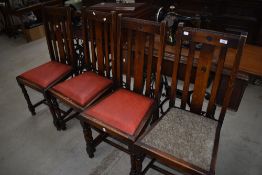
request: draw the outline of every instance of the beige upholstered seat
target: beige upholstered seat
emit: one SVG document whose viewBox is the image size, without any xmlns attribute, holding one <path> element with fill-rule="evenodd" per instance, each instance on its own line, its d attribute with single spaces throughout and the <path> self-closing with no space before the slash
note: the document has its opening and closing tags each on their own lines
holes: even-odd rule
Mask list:
<svg viewBox="0 0 262 175">
<path fill-rule="evenodd" d="M 142 142 L 148 145 L 161 151 L 169 154 L 179 159 L 183 160 L 201 168 L 208 171 L 210 169 L 210 165 L 211 161 L 214 144 L 217 122 L 213 120 L 190 112 L 176 108 L 172 108 L 154 128 L 143 138 Z"/>
</svg>

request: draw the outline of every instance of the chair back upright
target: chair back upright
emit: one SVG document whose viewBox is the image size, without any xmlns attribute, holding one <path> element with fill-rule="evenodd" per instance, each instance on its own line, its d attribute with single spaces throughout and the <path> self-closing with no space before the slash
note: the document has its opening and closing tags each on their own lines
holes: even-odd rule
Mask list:
<svg viewBox="0 0 262 175">
<path fill-rule="evenodd" d="M 84 9 L 82 18 L 83 24 L 83 42 L 85 58 L 85 66 L 88 70 L 92 70 L 96 72 L 100 75 L 108 78 L 112 78 L 116 77 L 115 74 L 115 43 L 116 39 L 115 35 L 116 31 L 116 12 L 107 13 L 109 12 L 101 12 L 92 10 Z"/>
<path fill-rule="evenodd" d="M 160 86 L 161 80 L 161 74 L 162 62 L 164 54 L 165 41 L 166 37 L 166 22 L 164 21 L 160 23 L 154 21 L 150 21 L 139 19 L 124 17 L 119 13 L 117 24 L 117 35 L 118 33 L 117 42 L 117 82 L 118 86 L 122 87 L 124 85 L 128 89 L 140 94 L 142 94 L 149 97 L 152 92 L 154 98 L 157 100 L 159 99 Z M 160 36 L 160 43 L 157 51 L 159 52 L 155 54 L 156 49 L 154 49 L 154 45 L 156 36 Z M 153 55 L 157 55 L 156 62 L 156 69 L 153 68 Z M 125 78 L 122 76 L 125 75 Z"/>
<path fill-rule="evenodd" d="M 234 85 L 235 79 L 237 75 L 244 45 L 246 40 L 247 34 L 243 33 L 240 35 L 236 35 L 201 29 L 185 27 L 180 23 L 177 32 L 176 37 L 175 56 L 173 68 L 172 83 L 171 85 L 170 106 L 174 106 L 176 101 L 176 97 L 178 74 L 181 62 L 185 64 L 182 96 L 179 108 L 186 109 L 186 105 L 189 98 L 190 98 L 190 111 L 199 114 L 205 114 L 205 116 L 215 119 L 216 104 L 217 96 L 222 78 L 227 77 L 226 91 L 223 97 L 223 101 L 220 112 L 219 111 L 217 120 L 222 123 L 228 106 Z M 212 73 L 214 78 L 211 87 L 211 93 L 206 109 L 203 106 L 205 97 L 207 90 L 208 80 Z M 231 67 L 225 65 L 226 56 L 232 56 L 235 58 Z M 194 81 L 192 97 L 189 97 L 190 82 L 193 76 Z"/>
<path fill-rule="evenodd" d="M 51 60 L 70 65 L 76 68 L 76 59 L 74 49 L 73 37 L 72 20 L 72 15 L 70 7 L 44 7 L 43 10 L 43 17 L 45 29 L 46 38 L 50 56 Z"/>
</svg>

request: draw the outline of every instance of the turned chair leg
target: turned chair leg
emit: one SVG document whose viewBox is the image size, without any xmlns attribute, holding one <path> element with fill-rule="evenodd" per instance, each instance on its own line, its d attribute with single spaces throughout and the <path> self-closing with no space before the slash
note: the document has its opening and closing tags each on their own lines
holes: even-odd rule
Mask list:
<svg viewBox="0 0 262 175">
<path fill-rule="evenodd" d="M 93 145 L 93 139 L 92 132 L 91 128 L 89 124 L 85 122 L 80 120 L 81 125 L 83 129 L 83 132 L 86 143 L 86 151 L 89 156 L 89 158 L 93 158 L 94 156 L 95 149 Z"/>
<path fill-rule="evenodd" d="M 32 103 L 30 99 L 26 89 L 24 85 L 25 84 L 23 84 L 18 81 L 18 83 L 22 90 L 24 96 L 28 105 L 28 108 L 31 113 L 33 116 L 36 115 L 35 108 Z"/>
<path fill-rule="evenodd" d="M 130 152 L 130 154 L 131 168 L 130 175 L 136 175 L 137 174 L 136 167 L 136 154 L 134 149 L 134 145 L 132 144 L 131 143 L 128 147 Z"/>
<path fill-rule="evenodd" d="M 142 175 L 142 164 L 145 156 L 140 153 L 137 153 L 135 162 L 136 170 L 136 175 Z"/>
<path fill-rule="evenodd" d="M 52 103 L 53 107 L 55 114 L 56 119 L 54 120 L 57 120 L 58 124 L 56 125 L 58 125 L 60 129 L 58 130 L 66 130 L 66 122 L 63 120 L 62 115 L 60 110 L 59 105 L 56 98 L 55 97 L 51 97 L 50 95 L 51 105 Z"/>
<path fill-rule="evenodd" d="M 60 124 L 58 123 L 60 123 L 57 116 L 56 115 L 55 109 L 54 108 L 54 104 L 52 102 L 51 98 L 49 94 L 45 92 L 44 95 L 45 100 L 46 98 L 47 104 L 51 113 L 53 119 L 53 123 L 56 128 L 58 131 L 61 130 Z"/>
</svg>

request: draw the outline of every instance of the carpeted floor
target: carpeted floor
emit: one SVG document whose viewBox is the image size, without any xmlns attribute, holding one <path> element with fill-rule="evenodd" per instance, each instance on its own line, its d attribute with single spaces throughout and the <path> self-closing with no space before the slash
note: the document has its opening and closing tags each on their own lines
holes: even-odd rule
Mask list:
<svg viewBox="0 0 262 175">
<path fill-rule="evenodd" d="M 2 35 L 0 38 L 0 109 L 1 113 L 0 118 L 0 175 L 15 175 L 19 174 L 28 175 L 104 175 L 127 175 L 130 169 L 129 158 L 126 154 L 104 143 L 99 146 L 95 154 L 95 158 L 89 159 L 85 152 L 85 143 L 79 122 L 75 119 L 68 123 L 68 130 L 60 132 L 56 131 L 52 124 L 51 114 L 46 106 L 42 106 L 37 109 L 37 115 L 32 117 L 28 110 L 27 106 L 21 91 L 16 82 L 15 77 L 19 74 L 28 69 L 45 62 L 48 60 L 48 51 L 44 38 L 27 44 L 22 38 L 14 39 L 10 39 Z M 262 175 L 262 114 L 262 87 L 249 85 L 244 95 L 240 108 L 238 112 L 228 112 L 222 130 L 216 170 L 218 175 Z M 29 90 L 33 101 L 37 101 L 42 95 Z M 156 171 L 150 170 L 149 175 L 157 175 Z"/>
</svg>

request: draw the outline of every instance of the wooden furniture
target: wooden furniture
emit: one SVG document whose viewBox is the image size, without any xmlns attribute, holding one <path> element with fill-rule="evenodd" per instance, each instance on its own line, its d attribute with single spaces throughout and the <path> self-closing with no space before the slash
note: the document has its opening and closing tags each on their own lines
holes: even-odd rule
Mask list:
<svg viewBox="0 0 262 175">
<path fill-rule="evenodd" d="M 248 84 L 249 76 L 256 76 L 261 77 L 262 75 L 261 64 L 262 66 L 262 47 L 248 44 L 247 43 L 244 47 L 241 61 L 238 74 L 235 85 L 234 86 L 232 98 L 231 97 L 229 108 L 232 110 L 237 111 L 239 107 L 245 90 Z M 163 65 L 164 65 L 163 69 L 163 73 L 168 76 L 172 76 L 172 66 L 171 66 L 175 58 L 174 55 L 174 46 L 168 45 L 166 45 L 165 50 L 165 55 Z M 222 101 L 223 95 L 225 91 L 225 86 L 224 82 L 228 80 L 226 75 L 222 78 L 223 80 L 220 86 L 220 90 L 218 96 L 222 98 L 220 98 L 216 99 L 218 104 L 222 104 Z M 231 69 L 233 64 L 234 56 L 232 51 L 229 51 L 229 53 L 226 58 L 225 62 L 225 66 L 230 69 L 230 67 Z M 186 63 L 182 58 L 181 63 L 181 64 L 185 65 Z M 185 56 L 186 52 L 185 51 L 181 54 Z M 183 77 L 183 71 L 179 76 Z M 156 49 L 157 47 L 157 41 L 156 43 Z"/>
<path fill-rule="evenodd" d="M 16 30 L 19 28 L 25 29 L 25 26 L 22 24 L 21 26 L 17 26 L 16 22 L 14 21 L 13 17 L 18 17 L 22 22 L 23 15 L 24 15 L 32 11 L 33 11 L 37 18 L 39 23 L 41 24 L 43 21 L 42 16 L 42 12 L 41 10 L 43 6 L 56 6 L 60 5 L 60 7 L 63 3 L 63 1 L 61 0 L 44 0 L 38 3 L 34 4 L 27 5 L 26 3 L 20 4 L 23 6 L 20 8 L 14 7 L 10 4 L 9 0 L 2 0 L 6 3 L 5 7 L 2 7 L 2 8 L 5 13 L 5 27 L 6 25 L 5 32 L 10 36 L 16 36 Z"/>
<path fill-rule="evenodd" d="M 91 6 L 87 8 L 94 10 L 108 12 L 112 11 L 116 11 L 117 13 L 121 13 L 123 16 L 130 17 L 145 19 L 147 19 L 154 15 L 154 11 L 152 11 L 151 6 L 149 6 L 145 3 L 107 3 L 103 2 Z"/>
<path fill-rule="evenodd" d="M 261 55 L 262 51 L 262 47 L 257 46 L 248 44 L 244 47 L 244 50 L 242 60 L 240 66 L 239 72 L 235 85 L 229 107 L 232 110 L 237 111 L 239 107 L 245 90 L 248 84 L 250 74 L 252 76 L 261 76 L 262 74 L 260 67 L 261 67 L 262 63 Z M 174 46 L 173 46 L 166 44 L 166 47 L 165 58 L 163 61 L 163 73 L 168 76 L 172 75 L 172 65 L 174 58 Z M 222 103 L 221 99 L 223 98 L 223 95 L 225 88 L 224 82 L 226 81 L 227 77 L 228 76 L 223 76 L 225 77 L 221 78 L 225 80 L 221 82 L 220 88 L 219 97 L 222 97 L 217 99 L 217 103 L 220 104 Z M 147 1 L 147 6 L 150 6 L 151 12 L 149 13 L 153 13 L 154 8 L 151 6 L 154 5 L 159 2 L 158 1 L 154 1 L 154 2 Z M 232 65 L 231 57 L 227 57 L 230 58 L 225 61 L 229 68 L 231 64 Z M 162 2 L 161 0 L 161 3 L 156 5 L 163 5 L 164 1 Z M 198 5 L 195 9 L 200 8 Z M 150 16 L 154 17 L 154 13 Z M 142 2 L 140 1 L 135 1 L 138 2 Z"/>
<path fill-rule="evenodd" d="M 259 68 L 262 63 L 261 59 L 260 54 L 255 54 L 256 52 L 259 53 L 260 49 L 262 51 L 261 47 L 250 45 L 245 45 L 243 52 L 243 56 L 242 57 L 240 66 L 236 81 L 234 85 L 232 97 L 228 107 L 230 110 L 237 111 L 241 103 L 242 98 L 246 88 L 248 84 L 249 75 L 259 75 L 262 73 Z M 175 52 L 175 46 L 170 45 L 166 44 L 165 49 L 165 53 L 163 61 L 163 67 L 162 71 L 163 75 L 170 77 L 172 76 L 173 67 L 172 66 L 175 59 L 174 50 Z M 216 103 L 220 106 L 223 102 L 223 98 L 225 94 L 226 84 L 228 77 L 226 74 L 222 76 L 222 80 L 219 87 L 218 97 Z M 179 79 L 182 80 L 184 79 L 185 73 L 184 75 L 186 64 L 186 58 L 188 55 L 187 49 L 182 49 L 180 63 Z M 225 66 L 227 69 L 231 69 L 233 64 L 234 58 L 234 50 L 229 50 L 228 54 L 225 61 Z M 159 46 L 159 39 L 157 36 L 155 39 L 155 50 L 157 50 Z M 212 77 L 214 76 L 213 73 L 210 77 L 210 85 L 212 82 Z M 198 58 L 200 54 L 195 54 L 196 58 Z M 165 97 L 169 95 L 169 93 L 165 93 Z M 164 105 L 165 100 L 160 103 Z M 192 76 L 192 82 L 195 80 Z M 158 56 L 155 53 L 154 56 Z M 252 67 L 249 65 L 253 65 Z"/>
<path fill-rule="evenodd" d="M 105 2 L 106 3 L 110 3 L 111 2 L 112 3 L 117 1 L 113 0 L 82 0 L 82 2 L 83 6 L 87 7 L 100 3 Z"/>
<path fill-rule="evenodd" d="M 136 174 L 142 174 L 142 162 L 144 154 L 148 155 L 154 159 L 149 165 L 150 167 L 155 159 L 184 173 L 197 174 L 215 174 L 215 164 L 217 155 L 220 132 L 233 89 L 234 84 L 239 67 L 243 49 L 247 37 L 244 33 L 240 36 L 199 29 L 184 27 L 180 24 L 176 38 L 177 42 L 175 50 L 175 57 L 179 59 L 174 59 L 171 88 L 170 101 L 170 107 L 167 113 L 147 131 L 140 137 L 136 143 L 137 148 L 136 169 Z M 190 44 L 187 49 L 188 53 L 186 63 L 185 74 L 182 85 L 183 91 L 181 100 L 176 99 L 176 93 L 178 86 L 178 73 L 180 68 L 180 56 L 182 54 L 181 45 L 186 42 Z M 216 110 L 216 100 L 219 90 L 219 86 L 223 74 L 227 74 L 229 78 L 226 84 L 226 90 L 221 108 Z M 231 71 L 225 69 L 225 62 L 226 56 L 229 50 L 235 50 L 234 58 Z M 208 78 L 212 71 L 215 72 L 214 79 L 211 89 L 210 99 L 206 102 L 205 98 L 205 94 L 208 82 Z M 193 92 L 190 106 L 187 105 L 193 68 L 196 68 Z M 165 174 L 171 174 L 166 171 L 154 165 L 153 168 Z M 215 66 L 211 63 L 215 61 Z M 201 43 L 201 48 L 198 44 Z M 196 59 L 196 54 L 199 55 Z"/>
<path fill-rule="evenodd" d="M 262 0 L 214 0 L 210 1 L 206 0 L 173 0 L 169 1 L 155 0 L 136 0 L 137 3 L 144 2 L 150 4 L 156 8 L 156 9 L 162 6 L 167 8 L 171 5 L 175 4 L 176 8 L 176 12 L 182 14 L 191 16 L 195 16 L 197 14 L 201 16 L 202 24 L 201 28 L 203 28 L 225 32 L 239 33 L 243 31 L 249 32 L 248 33 L 247 43 L 252 44 L 258 45 L 262 46 Z"/>
<path fill-rule="evenodd" d="M 11 13 L 11 8 L 9 0 L 0 0 L 0 20 L 2 24 L 1 25 L 1 33 L 2 31 L 9 35 L 10 36 L 16 35 L 15 34 L 15 30 L 18 26 L 19 28 L 19 24 L 17 24 L 13 17 Z"/>
<path fill-rule="evenodd" d="M 73 74 L 75 67 L 74 68 L 75 63 L 73 51 L 72 31 L 71 20 L 71 12 L 70 8 L 65 8 L 45 7 L 44 20 L 45 29 L 46 33 L 46 38 L 50 56 L 51 61 L 25 72 L 20 75 L 16 77 L 18 83 L 21 88 L 28 105 L 30 112 L 34 115 L 36 114 L 35 109 L 38 106 L 43 103 L 48 104 L 52 114 L 54 113 L 49 103 L 47 103 L 47 90 L 53 86 L 57 83 L 67 78 Z M 26 90 L 25 85 L 37 91 L 42 93 L 44 96 L 44 100 L 42 100 L 33 105 Z M 54 118 L 54 123 L 57 128 L 58 124 L 56 118 Z"/>
<path fill-rule="evenodd" d="M 250 75 L 258 76 L 262 77 L 262 71 L 261 67 L 262 63 L 262 47 L 248 44 L 246 44 L 243 51 L 243 55 L 240 64 L 239 71 L 242 73 Z M 226 59 L 226 64 L 231 64 L 232 66 L 232 57 L 228 57 L 230 58 L 227 61 Z"/>
<path fill-rule="evenodd" d="M 245 44 L 245 45 L 243 49 L 243 53 L 240 64 L 239 68 L 239 72 L 238 73 L 240 77 L 241 75 L 242 74 L 259 76 L 262 76 L 262 72 L 261 68 L 262 62 L 262 47 L 249 44 Z M 168 45 L 166 45 L 165 50 L 165 59 L 170 60 L 174 60 L 174 46 Z M 226 68 L 232 68 L 233 65 L 234 57 L 233 51 L 229 51 L 229 55 L 226 57 L 225 64 Z M 182 53 L 183 56 L 187 55 L 186 51 L 185 49 Z M 156 48 L 157 46 L 157 41 L 156 43 Z M 155 39 L 158 40 L 160 39 Z"/>
<path fill-rule="evenodd" d="M 83 1 L 83 8 L 85 5 L 88 9 L 93 10 L 99 11 L 106 12 L 116 11 L 116 13 L 122 13 L 124 16 L 138 18 L 147 19 L 149 15 L 150 16 L 154 15 L 152 10 L 149 6 L 144 3 L 131 3 L 125 4 L 113 3 L 109 3 L 109 1 L 108 1 L 101 3 L 96 3 L 91 6 L 87 6 L 90 4 L 89 3 L 93 4 L 93 1 Z M 84 54 L 83 53 L 82 40 L 82 36 L 81 27 L 77 26 L 79 27 L 74 27 L 74 29 L 75 47 L 78 54 L 77 55 L 79 59 L 79 67 L 82 67 L 83 58 Z M 74 15 L 78 18 L 79 17 L 81 16 L 81 11 L 77 11 Z"/>
<path fill-rule="evenodd" d="M 116 90 L 111 94 L 95 104 L 88 108 L 82 113 L 81 118 L 88 153 L 90 158 L 94 156 L 95 148 L 102 140 L 112 145 L 129 154 L 131 159 L 131 174 L 135 174 L 133 143 L 142 132 L 150 121 L 158 117 L 158 108 L 161 79 L 161 68 L 164 51 L 166 28 L 165 22 L 159 23 L 132 18 L 123 17 L 119 14 L 117 24 L 118 24 L 117 31 L 118 36 L 117 41 L 117 77 L 116 81 L 117 87 L 122 87 L 122 81 L 123 71 L 122 73 L 123 66 L 122 62 L 127 61 L 126 89 L 121 88 Z M 157 33 L 160 35 L 160 46 L 158 51 L 157 68 L 156 72 L 152 72 L 152 66 L 154 42 L 154 37 Z M 150 98 L 151 77 L 152 73 L 155 73 L 156 77 L 155 87 L 152 98 Z M 107 136 L 114 138 L 127 145 L 128 149 L 106 138 Z M 97 138 L 93 139 L 91 127 L 95 128 L 100 134 Z M 148 56 L 146 59 L 144 55 L 147 41 L 149 43 Z M 133 64 L 134 70 L 131 69 Z M 132 80 L 131 75 L 133 75 Z"/>
<path fill-rule="evenodd" d="M 62 0 L 44 0 L 38 3 L 27 6 L 20 8 L 16 9 L 12 9 L 12 13 L 15 15 L 22 15 L 31 11 L 35 11 L 37 15 L 38 14 L 41 14 L 41 8 L 44 6 L 60 6 L 64 3 L 63 2 Z M 40 17 L 39 15 L 38 17 Z"/>
<path fill-rule="evenodd" d="M 92 104 L 96 100 L 106 93 L 110 92 L 113 84 L 112 77 L 115 77 L 115 61 L 114 56 L 116 23 L 116 15 L 114 12 L 110 13 L 87 10 L 83 10 L 82 14 L 83 24 L 83 39 L 84 45 L 85 65 L 85 72 L 72 78 L 60 83 L 53 87 L 49 90 L 52 103 L 56 112 L 55 116 L 59 122 L 59 126 L 64 130 L 66 129 L 66 122 L 75 117 L 86 108 Z M 66 104 L 70 107 L 69 112 L 61 113 L 56 99 L 58 99 L 62 102 Z M 90 40 L 90 46 L 88 45 Z"/>
</svg>

